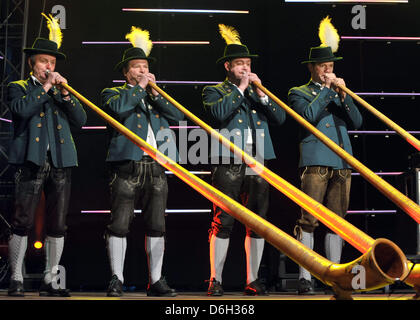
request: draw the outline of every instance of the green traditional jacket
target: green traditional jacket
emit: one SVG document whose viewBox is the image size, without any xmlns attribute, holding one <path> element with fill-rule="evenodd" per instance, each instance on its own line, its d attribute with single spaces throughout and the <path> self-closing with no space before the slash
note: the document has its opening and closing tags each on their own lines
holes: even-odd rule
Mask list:
<svg viewBox="0 0 420 320">
<path fill-rule="evenodd" d="M 286 115 L 284 110 L 268 97 L 268 101 L 266 105 L 262 103 L 260 98 L 251 85 L 246 89 L 243 96 L 237 86 L 226 80 L 218 85 L 210 86 L 206 86 L 203 90 L 202 96 L 204 107 L 215 126 L 215 129 L 219 129 L 220 133 L 225 132 L 224 136 L 241 148 L 244 149 L 248 141 L 248 132 L 251 132 L 256 154 L 258 158 L 268 160 L 276 158 L 269 130 L 269 125 L 280 125 L 285 121 Z M 216 150 L 212 147 L 211 154 L 212 158 L 218 157 L 226 155 L 231 157 L 235 157 L 229 150 L 220 144 L 220 148 Z"/>
<path fill-rule="evenodd" d="M 352 153 L 352 148 L 348 133 L 348 129 L 358 129 L 362 124 L 362 116 L 351 98 L 348 94 L 343 102 L 335 91 L 325 87 L 322 89 L 311 81 L 308 84 L 290 89 L 288 97 L 290 107 L 351 155 Z M 351 167 L 347 163 L 310 132 L 302 127 L 301 131 L 300 154 L 299 167 L 310 166 L 327 166 L 336 169 L 346 169 Z"/>
<path fill-rule="evenodd" d="M 140 85 L 132 86 L 125 84 L 123 86 L 104 89 L 101 94 L 102 104 L 103 110 L 111 115 L 118 121 L 145 141 L 147 140 L 148 126 L 149 122 L 156 139 L 158 149 L 175 161 L 178 159 L 178 153 L 176 147 L 176 138 L 173 133 L 169 128 L 169 120 L 177 123 L 184 118 L 184 114 L 159 94 L 156 98 L 151 96 Z M 137 146 L 127 138 L 114 129 L 110 129 L 111 133 L 111 137 L 106 161 L 139 160 L 143 157 L 144 151 Z M 164 150 L 160 149 L 161 145 Z"/>
<path fill-rule="evenodd" d="M 53 165 L 58 168 L 78 166 L 76 147 L 71 132 L 71 126 L 79 128 L 85 124 L 87 119 L 86 113 L 83 107 L 75 97 L 71 94 L 69 102 L 62 99 L 61 93 L 58 89 L 54 87 L 47 93 L 40 84 L 36 84 L 33 78 L 27 78 L 29 79 L 12 82 L 8 84 L 8 104 L 12 115 L 13 127 L 13 135 L 10 148 L 9 157 L 9 163 L 14 164 L 21 164 L 26 161 L 30 161 L 40 166 L 45 163 L 48 149 L 51 154 Z"/>
</svg>

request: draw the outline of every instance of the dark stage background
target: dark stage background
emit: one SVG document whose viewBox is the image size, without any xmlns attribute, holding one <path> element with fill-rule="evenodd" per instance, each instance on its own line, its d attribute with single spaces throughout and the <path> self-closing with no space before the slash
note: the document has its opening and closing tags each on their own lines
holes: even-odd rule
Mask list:
<svg viewBox="0 0 420 320">
<path fill-rule="evenodd" d="M 45 12 L 50 12 L 54 5 L 65 6 L 66 26 L 62 49 L 69 59 L 58 63 L 57 70 L 69 80 L 69 84 L 95 104 L 100 105 L 100 93 L 103 88 L 118 85 L 112 81 L 123 77 L 112 70 L 129 44 L 82 44 L 83 41 L 124 41 L 132 25 L 149 30 L 152 41 L 210 41 L 202 45 L 167 45 L 155 44 L 151 54 L 159 61 L 150 68 L 160 81 L 223 81 L 225 72 L 214 63 L 223 53 L 225 44 L 218 32 L 218 23 L 234 26 L 239 31 L 242 41 L 252 52 L 261 55 L 252 65 L 266 87 L 286 102 L 289 88 L 309 82 L 309 74 L 305 65 L 299 63 L 307 58 L 310 47 L 319 45 L 318 32 L 319 22 L 328 14 L 341 36 L 419 36 L 420 24 L 418 17 L 420 6 L 419 1 L 396 5 L 366 5 L 366 30 L 354 30 L 351 25 L 353 4 L 287 4 L 282 1 L 128 1 L 90 1 L 70 0 L 52 1 L 30 0 L 27 46 L 39 35 L 47 37 L 48 31 L 40 13 L 45 2 Z M 105 161 L 107 146 L 107 130 L 81 130 L 73 132 L 79 156 L 79 167 L 73 171 L 72 199 L 68 219 L 68 233 L 62 260 L 67 272 L 67 286 L 73 290 L 105 289 L 111 276 L 103 236 L 104 229 L 110 215 L 106 213 L 81 213 L 82 210 L 109 210 Z M 343 56 L 345 60 L 336 63 L 335 73 L 346 80 L 347 86 L 355 92 L 418 92 L 420 84 L 418 75 L 420 50 L 419 41 L 378 41 L 342 40 L 337 54 Z M 164 271 L 169 284 L 180 290 L 206 290 L 209 273 L 208 250 L 208 231 L 211 213 L 167 213 L 167 235 Z M 348 214 L 348 220 L 374 238 L 383 237 L 393 240 L 409 255 L 416 252 L 416 223 L 359 176 L 354 176 L 349 210 L 398 210 L 393 214 Z M 375 172 L 405 172 L 405 175 L 383 177 L 405 193 L 411 166 L 408 158 L 416 150 L 397 135 L 351 134 L 355 157 Z M 272 130 L 277 159 L 269 164 L 270 168 L 295 186 L 299 186 L 297 172 L 298 156 L 298 124 L 289 117 L 285 124 Z M 125 269 L 126 286 L 143 290 L 147 283 L 147 267 L 144 249 L 144 232 L 141 218 L 139 214 L 131 226 Z M 408 131 L 418 129 L 418 98 L 373 96 L 365 99 Z M 236 223 L 224 271 L 224 286 L 226 290 L 242 288 L 246 278 L 244 247 L 244 227 Z M 211 203 L 173 175 L 169 175 L 169 190 L 168 209 L 211 209 Z M 291 235 L 300 210 L 297 205 L 272 187 L 269 214 L 269 220 Z M 199 117 L 206 121 L 201 100 L 202 85 L 167 85 L 160 85 L 173 97 Z M 121 8 L 156 8 L 249 10 L 249 14 L 215 14 L 123 12 Z M 280 253 L 267 243 L 260 274 L 274 288 L 277 280 Z M 360 107 L 364 120 L 362 130 L 388 130 L 384 124 Z M 42 258 L 30 248 L 29 253 L 40 263 L 36 264 L 27 259 L 28 272 L 41 272 Z M 86 106 L 88 117 L 87 126 L 105 126 L 104 122 Z M 342 261 L 347 262 L 359 256 L 358 251 L 345 244 Z M 323 230 L 321 226 L 316 234 L 315 249 L 323 255 Z M 297 266 L 286 258 L 286 272 L 297 273 Z M 206 165 L 185 165 L 190 170 L 210 170 Z M 204 180 L 209 181 L 209 175 L 201 175 Z"/>
</svg>

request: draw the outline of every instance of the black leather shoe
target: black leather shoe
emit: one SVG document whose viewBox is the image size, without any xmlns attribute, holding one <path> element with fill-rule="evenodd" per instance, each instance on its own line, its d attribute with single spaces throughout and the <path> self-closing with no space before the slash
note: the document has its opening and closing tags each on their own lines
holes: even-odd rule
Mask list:
<svg viewBox="0 0 420 320">
<path fill-rule="evenodd" d="M 246 286 L 244 291 L 245 295 L 255 296 L 260 295 L 268 295 L 265 287 L 258 279 L 252 282 L 247 285 Z"/>
<path fill-rule="evenodd" d="M 176 291 L 168 286 L 164 277 L 161 277 L 161 279 L 153 284 L 153 285 L 148 284 L 147 290 L 147 296 L 171 297 L 175 297 L 177 295 Z"/>
<path fill-rule="evenodd" d="M 221 285 L 221 283 L 214 278 L 213 278 L 209 280 L 209 286 L 207 294 L 209 296 L 222 296 L 224 293 L 224 291 Z"/>
<path fill-rule="evenodd" d="M 11 280 L 10 284 L 9 285 L 8 294 L 9 296 L 22 297 L 24 296 L 24 291 L 23 282 L 15 280 Z"/>
<path fill-rule="evenodd" d="M 301 295 L 314 295 L 315 293 L 313 289 L 311 281 L 304 279 L 305 278 L 300 278 L 298 282 L 298 294 Z"/>
<path fill-rule="evenodd" d="M 107 294 L 108 297 L 119 297 L 123 295 L 123 285 L 122 283 L 115 274 L 114 274 L 111 279 L 108 289 Z"/>
<path fill-rule="evenodd" d="M 70 290 L 68 289 L 55 289 L 52 287 L 52 283 L 47 284 L 43 281 L 42 280 L 41 286 L 39 290 L 39 295 L 42 296 L 64 297 L 70 297 Z"/>
</svg>

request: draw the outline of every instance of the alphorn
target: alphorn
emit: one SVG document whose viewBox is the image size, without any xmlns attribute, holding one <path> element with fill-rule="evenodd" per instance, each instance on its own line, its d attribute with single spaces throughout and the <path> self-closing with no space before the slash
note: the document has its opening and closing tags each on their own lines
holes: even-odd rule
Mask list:
<svg viewBox="0 0 420 320">
<path fill-rule="evenodd" d="M 151 146 L 138 136 L 84 97 L 66 83 L 61 85 L 99 115 L 109 124 L 167 169 L 171 171 L 184 182 L 258 234 L 275 247 L 295 262 L 301 265 L 322 282 L 332 287 L 335 293 L 332 299 L 351 299 L 351 293 L 371 290 L 383 287 L 407 275 L 408 271 L 406 258 L 400 249 L 392 242 L 386 239 L 377 239 L 361 257 L 351 262 L 344 264 L 335 264 L 311 250 L 292 237 L 209 184 L 188 171 L 173 160 Z M 354 270 L 361 266 L 365 271 L 366 283 L 360 288 L 354 280 L 355 276 Z"/>
<path fill-rule="evenodd" d="M 215 130 L 184 107 L 153 82 L 149 82 L 149 85 L 169 101 L 189 118 L 226 147 L 237 156 L 242 158 L 246 164 L 273 186 L 301 207 L 310 213 L 314 216 L 331 230 L 340 235 L 343 239 L 361 252 L 366 253 L 371 247 L 375 240 L 370 237 L 344 219 L 313 199 L 297 188 L 267 168 Z M 405 280 L 406 283 L 414 287 L 419 294 L 420 290 L 420 265 L 410 264 L 410 275 Z M 282 102 L 270 92 L 264 88 L 267 95 L 279 104 L 287 107 L 291 112 L 296 113 Z M 298 120 L 307 121 L 298 115 Z M 330 140 L 332 144 L 338 147 L 335 143 Z"/>
<path fill-rule="evenodd" d="M 320 140 L 328 147 L 350 165 L 364 177 L 368 181 L 388 198 L 392 201 L 408 214 L 418 223 L 420 223 L 420 206 L 373 172 L 354 157 L 347 152 L 324 134 L 290 107 L 278 98 L 260 83 L 254 82 L 252 83 L 266 94 L 274 101 L 278 104 L 291 116 L 305 128 Z"/>
<path fill-rule="evenodd" d="M 390 197 L 392 201 L 398 205 L 418 223 L 420 223 L 420 207 L 413 201 L 394 188 L 378 176 L 356 159 L 335 143 L 287 105 L 280 100 L 260 83 L 253 82 L 253 84 L 259 88 L 273 100 L 283 108 L 290 115 L 323 142 L 332 150 L 338 154 L 341 158 L 347 162 L 386 196 Z M 415 299 L 420 299 L 420 265 L 408 261 L 410 272 L 407 278 L 402 280 L 415 288 L 416 292 Z M 366 235 L 358 238 L 353 238 L 354 241 L 360 243 L 373 243 L 374 240 Z M 360 250 L 363 247 L 359 245 L 354 247 Z"/>
<path fill-rule="evenodd" d="M 411 134 L 405 130 L 386 116 L 382 113 L 376 109 L 370 104 L 345 86 L 339 84 L 337 87 L 347 93 L 361 105 L 369 111 L 375 116 L 382 121 L 388 126 L 395 131 L 405 140 L 419 151 L 420 151 L 420 141 Z"/>
</svg>

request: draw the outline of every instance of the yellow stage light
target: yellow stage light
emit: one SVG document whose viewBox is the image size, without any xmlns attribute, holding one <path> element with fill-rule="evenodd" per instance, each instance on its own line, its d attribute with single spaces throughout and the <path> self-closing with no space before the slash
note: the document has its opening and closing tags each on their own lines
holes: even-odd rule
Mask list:
<svg viewBox="0 0 420 320">
<path fill-rule="evenodd" d="M 34 247 L 37 249 L 41 249 L 43 247 L 43 243 L 40 241 L 35 241 L 34 243 Z"/>
</svg>

